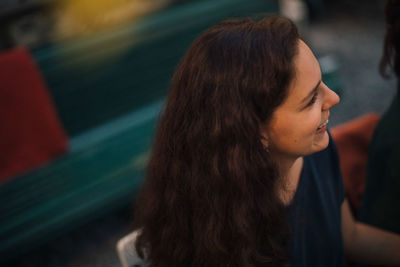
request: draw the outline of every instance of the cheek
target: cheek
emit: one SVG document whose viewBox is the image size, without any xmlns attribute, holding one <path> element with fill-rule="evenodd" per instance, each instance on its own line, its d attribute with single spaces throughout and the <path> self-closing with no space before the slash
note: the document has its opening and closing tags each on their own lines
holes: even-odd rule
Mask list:
<svg viewBox="0 0 400 267">
<path fill-rule="evenodd" d="M 294 135 L 296 135 L 298 138 L 303 139 L 312 138 L 312 136 L 316 133 L 317 129 L 321 123 L 321 118 L 319 115 L 315 114 L 308 114 L 305 116 L 300 117 L 302 118 L 297 118 L 293 123 L 293 128 L 291 129 Z"/>
<path fill-rule="evenodd" d="M 306 118 L 304 118 L 304 127 L 308 127 L 306 128 L 311 132 L 315 133 L 318 127 L 320 126 L 322 118 L 321 115 L 321 109 L 317 107 L 317 104 L 316 107 L 308 114 Z"/>
<path fill-rule="evenodd" d="M 314 141 L 316 134 L 317 129 L 321 122 L 321 111 L 316 104 L 309 112 L 293 114 L 278 114 L 268 127 L 269 131 L 270 143 L 278 148 L 296 148 L 300 149 L 305 147 L 309 147 Z"/>
<path fill-rule="evenodd" d="M 271 132 L 272 141 L 278 146 L 296 146 L 302 143 L 302 140 L 310 138 L 311 129 L 312 127 L 305 125 L 310 123 L 310 121 L 305 121 L 299 118 L 289 118 L 289 117 L 284 120 L 281 120 L 280 123 L 276 124 L 272 127 Z"/>
</svg>

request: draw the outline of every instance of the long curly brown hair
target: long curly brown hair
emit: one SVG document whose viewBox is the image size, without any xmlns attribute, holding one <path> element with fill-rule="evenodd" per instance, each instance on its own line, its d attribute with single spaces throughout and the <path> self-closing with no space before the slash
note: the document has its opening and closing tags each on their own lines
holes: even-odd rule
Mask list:
<svg viewBox="0 0 400 267">
<path fill-rule="evenodd" d="M 143 187 L 138 197 L 135 217 L 137 226 L 141 231 L 136 243 L 137 252 L 152 266 L 281 266 L 288 258 L 287 248 L 288 232 L 285 215 L 285 208 L 278 196 L 277 187 L 280 181 L 277 168 L 267 149 L 263 147 L 260 127 L 268 122 L 273 112 L 285 99 L 289 85 L 294 76 L 294 57 L 297 53 L 299 36 L 295 25 L 289 20 L 279 16 L 271 16 L 260 20 L 246 19 L 232 19 L 221 22 L 204 32 L 190 47 L 173 76 L 165 109 L 160 119 Z"/>
</svg>

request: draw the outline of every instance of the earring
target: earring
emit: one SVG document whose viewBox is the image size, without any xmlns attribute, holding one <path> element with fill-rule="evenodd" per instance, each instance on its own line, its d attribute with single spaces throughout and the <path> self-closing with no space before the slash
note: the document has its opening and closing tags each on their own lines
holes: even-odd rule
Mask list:
<svg viewBox="0 0 400 267">
<path fill-rule="evenodd" d="M 268 154 L 270 152 L 268 146 L 267 145 L 263 145 L 264 152 L 265 150 Z"/>
</svg>

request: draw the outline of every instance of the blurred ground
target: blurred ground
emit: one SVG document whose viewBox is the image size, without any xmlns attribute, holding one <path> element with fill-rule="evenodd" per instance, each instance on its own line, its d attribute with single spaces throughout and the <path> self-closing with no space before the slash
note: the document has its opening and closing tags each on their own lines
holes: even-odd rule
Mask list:
<svg viewBox="0 0 400 267">
<path fill-rule="evenodd" d="M 389 104 L 395 92 L 395 84 L 393 80 L 389 81 L 383 80 L 378 73 L 378 65 L 382 48 L 382 41 L 384 33 L 383 10 L 384 1 L 365 1 L 359 0 L 343 1 L 330 1 L 325 8 L 325 14 L 318 20 L 312 23 L 306 28 L 305 37 L 316 54 L 320 56 L 327 55 L 334 57 L 339 65 L 338 74 L 342 83 L 342 96 L 341 103 L 331 111 L 330 127 L 337 125 L 369 112 L 377 112 L 381 114 Z M 117 240 L 131 231 L 131 209 L 127 207 L 76 230 L 66 236 L 61 236 L 57 240 L 26 255 L 13 265 L 18 266 L 69 266 L 73 267 L 94 266 L 98 267 L 107 266 L 120 266 L 115 249 Z"/>
</svg>

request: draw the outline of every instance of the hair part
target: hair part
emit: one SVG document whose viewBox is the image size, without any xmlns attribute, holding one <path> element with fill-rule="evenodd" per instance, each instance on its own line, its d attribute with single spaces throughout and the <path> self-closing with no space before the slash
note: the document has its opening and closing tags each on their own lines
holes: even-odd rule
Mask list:
<svg viewBox="0 0 400 267">
<path fill-rule="evenodd" d="M 268 122 L 274 111 L 285 99 L 289 85 L 294 76 L 294 57 L 297 53 L 299 36 L 295 25 L 288 19 L 278 16 L 272 16 L 257 21 L 250 19 L 230 19 L 222 22 L 205 31 L 191 46 L 174 73 L 165 109 L 159 123 L 143 186 L 138 198 L 135 218 L 136 226 L 142 229 L 136 243 L 137 252 L 152 266 L 281 266 L 288 258 L 287 252 L 288 232 L 285 215 L 285 209 L 276 192 L 281 179 L 269 152 L 264 149 L 261 140 L 260 127 Z"/>
</svg>

